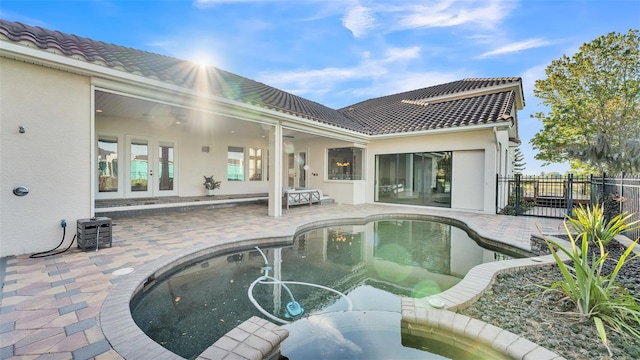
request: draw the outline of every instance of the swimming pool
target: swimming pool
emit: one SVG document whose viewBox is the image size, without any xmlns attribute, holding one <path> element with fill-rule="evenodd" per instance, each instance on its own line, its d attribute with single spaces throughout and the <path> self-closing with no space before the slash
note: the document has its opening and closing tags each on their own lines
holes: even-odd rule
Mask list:
<svg viewBox="0 0 640 360">
<path fill-rule="evenodd" d="M 287 284 L 303 312 L 300 320 L 284 325 L 292 334 L 282 345 L 283 355 L 294 358 L 306 358 L 305 349 L 309 350 L 320 332 L 308 323 L 332 324 L 334 334 L 348 346 L 341 350 L 340 345 L 331 346 L 335 351 L 328 356 L 333 359 L 353 350 L 348 357 L 353 358 L 361 349 L 373 349 L 370 345 L 357 344 L 363 339 L 369 342 L 378 337 L 384 345 L 393 333 L 396 351 L 429 353 L 404 346 L 399 327 L 400 296 L 421 297 L 436 294 L 453 286 L 475 265 L 512 256 L 482 248 L 460 228 L 436 222 L 399 219 L 386 219 L 358 225 L 338 225 L 313 229 L 297 235 L 292 245 L 278 248 L 255 248 L 245 244 L 244 250 L 200 261 L 175 273 L 134 297 L 131 308 L 135 322 L 147 335 L 166 348 L 186 358 L 194 358 L 220 337 L 243 321 L 254 315 L 266 318 L 259 308 L 265 309 L 274 317 L 288 322 L 295 319 L 287 318 L 286 308 L 292 298 L 282 286 L 255 283 L 267 270 L 275 278 L 282 281 L 294 281 L 323 286 L 336 291 L 332 292 L 310 286 Z M 333 326 L 341 322 L 353 325 L 359 322 L 378 325 L 366 327 L 369 336 L 362 336 L 363 331 L 343 326 L 343 331 Z M 371 358 L 371 354 L 361 353 L 362 358 Z M 302 337 L 307 345 L 300 347 Z M 251 295 L 247 292 L 254 283 Z M 374 356 L 382 351 L 374 349 Z"/>
</svg>

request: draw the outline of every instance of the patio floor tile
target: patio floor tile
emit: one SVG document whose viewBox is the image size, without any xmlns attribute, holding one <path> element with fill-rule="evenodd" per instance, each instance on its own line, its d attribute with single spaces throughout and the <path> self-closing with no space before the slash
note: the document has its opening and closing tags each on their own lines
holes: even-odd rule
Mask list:
<svg viewBox="0 0 640 360">
<path fill-rule="evenodd" d="M 553 233 L 563 233 L 562 222 L 556 219 L 502 216 L 460 212 L 443 209 L 416 208 L 371 204 L 354 206 L 337 204 L 296 207 L 284 212 L 281 218 L 268 217 L 266 205 L 251 205 L 139 216 L 113 219 L 113 247 L 86 251 L 81 251 L 74 246 L 66 253 L 52 257 L 32 259 L 25 255 L 6 258 L 6 269 L 3 292 L 0 305 L 0 358 L 14 357 L 24 359 L 121 359 L 120 355 L 112 349 L 101 330 L 99 313 L 105 299 L 114 286 L 126 278 L 113 275 L 114 270 L 130 267 L 136 270 L 148 263 L 202 244 L 219 244 L 258 237 L 292 235 L 298 226 L 311 222 L 366 216 L 383 213 L 424 214 L 450 217 L 462 221 L 483 236 L 525 249 L 529 249 L 529 236 L 538 232 L 536 225 L 545 231 Z"/>
</svg>

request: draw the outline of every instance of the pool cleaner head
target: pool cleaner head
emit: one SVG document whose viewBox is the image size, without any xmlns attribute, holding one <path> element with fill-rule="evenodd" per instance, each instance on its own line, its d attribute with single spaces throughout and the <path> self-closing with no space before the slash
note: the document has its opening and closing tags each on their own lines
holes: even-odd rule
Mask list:
<svg viewBox="0 0 640 360">
<path fill-rule="evenodd" d="M 290 302 L 286 305 L 286 317 L 289 318 L 294 318 L 300 316 L 304 311 L 304 310 L 300 305 L 298 302 L 294 301 Z"/>
</svg>

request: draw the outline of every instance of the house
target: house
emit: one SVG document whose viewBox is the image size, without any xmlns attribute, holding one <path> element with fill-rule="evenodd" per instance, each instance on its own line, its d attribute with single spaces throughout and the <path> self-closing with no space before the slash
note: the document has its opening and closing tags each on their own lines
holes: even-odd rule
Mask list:
<svg viewBox="0 0 640 360">
<path fill-rule="evenodd" d="M 343 204 L 388 203 L 495 213 L 496 176 L 510 173 L 513 148 L 518 144 L 517 113 L 524 105 L 521 78 L 481 78 L 467 79 L 372 99 L 337 110 L 215 67 L 204 67 L 178 59 L 0 19 L 0 256 L 48 250 L 58 243 L 62 218 L 71 224 L 96 214 L 96 200 L 204 196 L 203 177 L 212 175 L 223 183 L 217 194 L 268 194 L 268 216 L 282 216 L 282 194 L 289 188 L 314 188 Z"/>
</svg>

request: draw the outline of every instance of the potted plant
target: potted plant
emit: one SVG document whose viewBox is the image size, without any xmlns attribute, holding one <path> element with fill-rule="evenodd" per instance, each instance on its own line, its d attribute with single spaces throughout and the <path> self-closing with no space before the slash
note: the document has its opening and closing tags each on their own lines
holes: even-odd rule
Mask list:
<svg viewBox="0 0 640 360">
<path fill-rule="evenodd" d="M 205 180 L 203 184 L 204 185 L 207 191 L 207 195 L 210 196 L 214 196 L 213 192 L 215 189 L 219 189 L 221 184 L 221 181 L 215 181 L 214 177 L 212 176 L 209 177 L 205 176 L 204 177 Z"/>
</svg>

